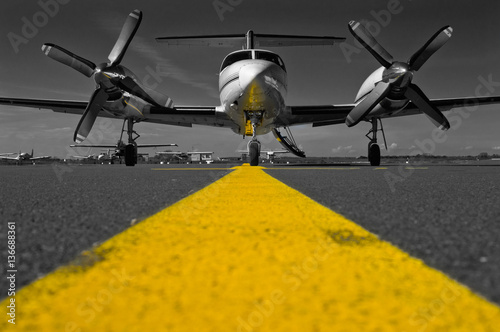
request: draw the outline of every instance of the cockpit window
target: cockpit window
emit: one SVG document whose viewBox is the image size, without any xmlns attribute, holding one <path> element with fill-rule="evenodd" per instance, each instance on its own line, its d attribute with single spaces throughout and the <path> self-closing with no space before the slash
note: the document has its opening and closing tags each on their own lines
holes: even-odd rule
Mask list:
<svg viewBox="0 0 500 332">
<path fill-rule="evenodd" d="M 286 72 L 286 69 L 283 61 L 277 54 L 267 51 L 258 50 L 254 51 L 250 50 L 244 50 L 229 54 L 224 60 L 221 66 L 221 72 L 227 67 L 238 61 L 245 60 L 256 59 L 268 61 L 272 62 L 278 65 Z M 254 52 L 254 55 L 251 53 Z"/>
<path fill-rule="evenodd" d="M 278 65 L 285 71 L 286 71 L 286 69 L 284 63 L 280 57 L 276 54 L 271 52 L 263 51 L 256 51 L 255 54 L 255 58 L 272 62 Z"/>
<path fill-rule="evenodd" d="M 233 53 L 228 55 L 224 60 L 221 66 L 221 70 L 219 71 L 222 71 L 227 67 L 234 63 L 239 61 L 244 60 L 252 59 L 252 51 L 250 50 L 245 50 L 247 51 L 242 51 Z"/>
</svg>

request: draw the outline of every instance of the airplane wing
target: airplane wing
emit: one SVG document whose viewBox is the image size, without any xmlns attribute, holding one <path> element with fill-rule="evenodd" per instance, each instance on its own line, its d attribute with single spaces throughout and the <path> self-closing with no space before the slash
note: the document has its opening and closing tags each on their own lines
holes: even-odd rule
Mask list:
<svg viewBox="0 0 500 332">
<path fill-rule="evenodd" d="M 33 160 L 38 160 L 45 159 L 49 159 L 52 157 L 50 156 L 40 156 L 38 157 L 33 157 L 28 159 Z"/>
<path fill-rule="evenodd" d="M 0 159 L 5 160 L 18 160 L 18 158 L 11 157 L 1 156 L 0 155 Z"/>
<path fill-rule="evenodd" d="M 286 112 L 279 117 L 277 125 L 282 127 L 303 124 L 311 124 L 315 127 L 345 123 L 345 120 L 350 111 L 354 108 L 355 104 L 345 104 L 341 105 L 329 105 L 307 106 L 288 106 Z M 440 110 L 444 112 L 459 108 L 476 106 L 480 106 L 496 104 L 500 104 L 500 96 L 492 96 L 488 97 L 474 97 L 458 98 L 436 99 L 431 99 L 430 102 Z M 404 109 L 395 113 L 387 113 L 379 116 L 382 118 L 388 118 L 406 116 L 410 115 L 423 114 L 414 103 L 410 102 Z"/>
<path fill-rule="evenodd" d="M 146 113 L 146 118 L 140 121 L 146 122 L 189 127 L 193 125 L 202 125 L 222 127 L 230 127 L 234 125 L 224 112 L 218 111 L 216 106 L 182 106 L 171 108 L 151 106 Z M 87 107 L 88 102 L 83 101 L 33 99 L 9 98 L 4 97 L 0 99 L 0 105 L 9 105 L 11 106 L 53 110 L 54 112 L 74 114 L 82 115 Z M 110 113 L 101 111 L 98 116 L 112 118 L 118 118 Z M 109 146 L 109 148 L 113 148 L 117 146 Z"/>
<path fill-rule="evenodd" d="M 194 124 L 221 127 L 231 127 L 235 125 L 225 113 L 220 111 L 214 106 L 176 106 L 175 108 L 157 107 L 152 106 L 149 110 L 149 115 L 142 121 L 147 122 L 190 127 Z M 341 104 L 337 105 L 293 106 L 287 107 L 284 113 L 279 116 L 276 123 L 277 127 L 284 127 L 303 124 L 310 124 L 314 127 L 339 124 L 343 124 L 350 111 L 354 108 L 356 104 Z M 9 105 L 13 106 L 43 109 L 50 109 L 57 112 L 83 115 L 88 102 L 80 101 L 46 100 L 38 99 L 0 98 L 0 105 Z M 441 111 L 448 111 L 456 108 L 467 107 L 472 105 L 477 106 L 496 104 L 500 104 L 500 96 L 493 96 L 489 97 L 473 97 L 461 98 L 433 99 L 429 101 Z M 387 113 L 380 116 L 382 118 L 398 117 L 423 113 L 411 102 L 404 109 L 396 113 Z M 104 117 L 115 118 L 117 117 L 106 112 L 100 112 L 99 116 Z M 116 148 L 116 145 L 102 145 L 103 148 Z"/>
<path fill-rule="evenodd" d="M 116 144 L 114 145 L 102 145 L 82 144 L 73 144 L 69 146 L 72 147 L 89 147 L 100 148 L 115 149 L 119 147 Z M 159 147 L 179 146 L 176 144 L 138 144 L 137 147 L 140 148 Z"/>
</svg>

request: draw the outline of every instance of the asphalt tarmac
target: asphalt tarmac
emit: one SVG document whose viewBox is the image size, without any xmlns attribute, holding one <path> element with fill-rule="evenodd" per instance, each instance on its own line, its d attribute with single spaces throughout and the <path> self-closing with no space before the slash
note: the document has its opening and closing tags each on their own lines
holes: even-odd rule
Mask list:
<svg viewBox="0 0 500 332">
<path fill-rule="evenodd" d="M 352 165 L 315 167 L 301 167 L 283 166 L 269 167 L 266 172 L 277 179 L 342 215 L 429 265 L 445 273 L 496 304 L 500 304 L 500 168 L 496 166 L 402 166 L 376 167 Z M 75 258 L 79 253 L 110 238 L 143 219 L 184 198 L 231 172 L 229 165 L 160 165 L 140 165 L 130 168 L 119 165 L 87 165 L 81 166 L 26 165 L 18 167 L 10 166 L 0 167 L 0 205 L 1 235 L 5 238 L 7 221 L 15 221 L 18 271 L 17 287 L 20 288 Z M 6 250 L 1 250 L 0 256 L 1 262 L 6 262 Z M 2 278 L 0 288 L 7 289 L 7 281 Z M 154 167 L 166 168 L 170 171 L 154 171 Z"/>
<path fill-rule="evenodd" d="M 230 170 L 208 170 L 200 172 L 187 171 L 161 172 L 153 172 L 150 165 L 141 165 L 131 168 L 120 165 L 79 165 L 69 166 L 56 164 L 54 165 L 29 165 L 0 167 L 0 204 L 1 236 L 6 239 L 7 225 L 9 221 L 16 221 L 16 258 L 18 262 L 17 287 L 21 287 L 75 258 L 82 251 L 97 245 L 138 222 L 204 187 L 230 172 Z M 7 261 L 7 250 L 0 250 L 0 258 L 2 263 Z M 6 289 L 7 280 L 3 277 L 0 282 L 1 289 Z M 2 292 L 1 298 L 7 296 Z"/>
</svg>

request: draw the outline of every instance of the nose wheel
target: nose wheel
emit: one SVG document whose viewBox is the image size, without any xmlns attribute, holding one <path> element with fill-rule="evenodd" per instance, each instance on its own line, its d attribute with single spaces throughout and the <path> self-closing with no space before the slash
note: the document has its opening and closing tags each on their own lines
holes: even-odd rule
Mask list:
<svg viewBox="0 0 500 332">
<path fill-rule="evenodd" d="M 246 115 L 248 120 L 251 124 L 252 138 L 249 142 L 247 147 L 248 149 L 248 154 L 250 161 L 250 166 L 258 166 L 260 157 L 261 143 L 257 139 L 257 128 L 258 124 L 262 122 L 262 112 L 257 112 L 259 111 L 253 112 L 249 111 Z"/>
<path fill-rule="evenodd" d="M 250 161 L 250 166 L 258 166 L 259 162 L 261 143 L 257 140 L 251 140 L 248 144 L 249 157 Z"/>
</svg>

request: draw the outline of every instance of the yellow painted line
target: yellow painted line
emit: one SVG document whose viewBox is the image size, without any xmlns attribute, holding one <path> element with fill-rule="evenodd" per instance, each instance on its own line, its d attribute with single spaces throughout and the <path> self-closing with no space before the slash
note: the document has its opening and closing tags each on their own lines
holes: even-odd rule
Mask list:
<svg viewBox="0 0 500 332">
<path fill-rule="evenodd" d="M 174 171 L 185 170 L 194 170 L 192 171 L 201 170 L 231 170 L 231 168 L 195 168 L 188 167 L 184 168 L 153 168 L 150 170 L 157 171 L 171 171 L 176 170 Z"/>
<path fill-rule="evenodd" d="M 274 167 L 268 168 L 266 169 L 273 170 L 356 170 L 361 169 L 358 167 L 327 167 L 329 166 L 321 167 L 305 167 L 297 166 L 293 166 L 291 167 Z"/>
<path fill-rule="evenodd" d="M 386 170 L 389 168 L 385 167 L 378 167 L 373 170 Z"/>
<path fill-rule="evenodd" d="M 144 116 L 143 114 L 138 108 L 131 104 L 126 101 L 124 97 L 123 100 L 126 104 L 134 109 L 142 116 Z"/>
<path fill-rule="evenodd" d="M 500 326 L 500 309 L 440 272 L 431 268 L 348 220 L 273 178 L 258 167 L 238 167 L 234 171 L 207 187 L 128 229 L 92 250 L 85 252 L 72 263 L 25 287 L 16 294 L 17 325 L 7 326 L 5 315 L 0 324 L 0 331 L 291 331 L 493 331 Z M 6 308 L 6 299 L 0 306 Z"/>
</svg>

